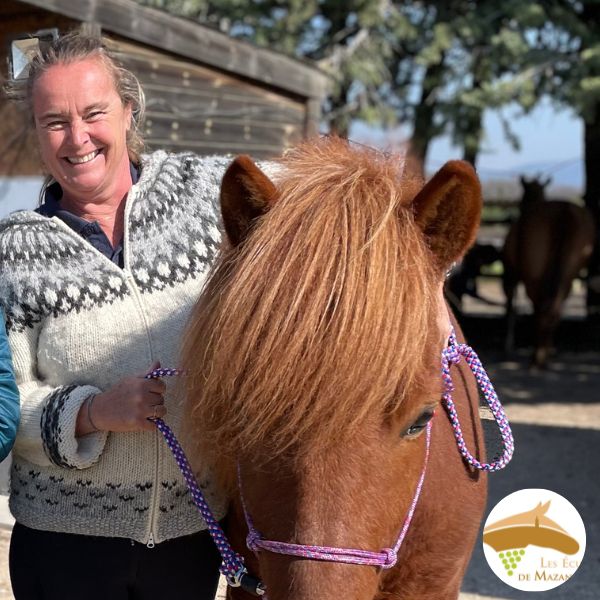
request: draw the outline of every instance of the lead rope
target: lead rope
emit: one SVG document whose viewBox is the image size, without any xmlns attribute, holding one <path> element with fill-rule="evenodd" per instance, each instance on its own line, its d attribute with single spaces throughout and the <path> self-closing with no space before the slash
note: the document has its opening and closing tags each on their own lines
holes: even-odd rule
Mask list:
<svg viewBox="0 0 600 600">
<path fill-rule="evenodd" d="M 246 591 L 256 596 L 264 596 L 265 592 L 264 584 L 249 574 L 245 566 L 243 557 L 234 551 L 220 525 L 214 516 L 196 481 L 188 460 L 180 444 L 170 427 L 161 418 L 151 419 L 164 437 L 167 444 L 171 451 L 188 487 L 193 501 L 206 523 L 209 532 L 222 558 L 222 563 L 219 570 L 226 580 L 228 585 L 232 587 L 241 587 Z M 152 371 L 145 376 L 146 379 L 156 379 L 164 377 L 181 375 L 182 371 L 178 369 L 164 369 L 160 368 Z"/>
</svg>

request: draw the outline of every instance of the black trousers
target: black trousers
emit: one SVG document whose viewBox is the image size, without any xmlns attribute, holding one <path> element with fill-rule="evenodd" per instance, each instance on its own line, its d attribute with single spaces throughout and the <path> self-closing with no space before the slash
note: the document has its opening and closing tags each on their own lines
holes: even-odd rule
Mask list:
<svg viewBox="0 0 600 600">
<path fill-rule="evenodd" d="M 9 563 L 13 592 L 16 600 L 166 600 L 172 598 L 203 600 L 213 600 L 217 589 L 221 559 L 207 531 L 167 541 L 150 548 L 128 539 L 95 537 L 35 530 L 16 523 L 13 529 L 10 548 Z"/>
</svg>

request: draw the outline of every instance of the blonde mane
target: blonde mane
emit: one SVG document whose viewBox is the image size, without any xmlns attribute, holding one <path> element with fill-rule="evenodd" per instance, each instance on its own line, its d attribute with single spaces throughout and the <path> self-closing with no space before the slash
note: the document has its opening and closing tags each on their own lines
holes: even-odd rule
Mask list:
<svg viewBox="0 0 600 600">
<path fill-rule="evenodd" d="M 373 412 L 383 417 L 396 411 L 418 383 L 425 367 L 434 317 L 435 287 L 431 255 L 414 220 L 410 204 L 422 183 L 402 175 L 402 160 L 331 138 L 302 144 L 282 157 L 276 183 L 279 199 L 239 247 L 224 251 L 194 312 L 184 344 L 183 361 L 187 374 L 187 437 L 217 460 L 234 460 L 237 453 L 260 448 L 264 455 L 280 454 L 293 446 L 309 447 L 319 453 L 344 436 L 352 435 Z"/>
</svg>

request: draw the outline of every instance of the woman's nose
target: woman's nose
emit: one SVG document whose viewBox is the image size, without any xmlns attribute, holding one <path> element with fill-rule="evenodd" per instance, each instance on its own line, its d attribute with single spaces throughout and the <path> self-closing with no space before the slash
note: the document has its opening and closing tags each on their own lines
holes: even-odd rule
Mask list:
<svg viewBox="0 0 600 600">
<path fill-rule="evenodd" d="M 73 146 L 81 146 L 85 144 L 89 139 L 89 135 L 86 124 L 82 121 L 73 121 L 70 126 L 70 141 Z"/>
</svg>

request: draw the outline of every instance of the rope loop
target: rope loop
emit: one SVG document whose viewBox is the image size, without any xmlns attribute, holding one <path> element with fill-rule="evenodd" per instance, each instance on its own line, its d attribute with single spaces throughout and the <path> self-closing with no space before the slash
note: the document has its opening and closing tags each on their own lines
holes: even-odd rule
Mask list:
<svg viewBox="0 0 600 600">
<path fill-rule="evenodd" d="M 454 329 L 449 338 L 449 345 L 442 352 L 442 375 L 445 390 L 442 398 L 444 406 L 449 416 L 460 453 L 469 465 L 480 470 L 491 472 L 502 469 L 511 461 L 514 451 L 514 440 L 508 419 L 491 382 L 476 352 L 468 344 L 458 343 Z M 462 357 L 464 357 L 478 384 L 498 426 L 503 446 L 503 452 L 490 463 L 482 463 L 476 459 L 466 447 L 457 411 L 452 396 L 454 389 L 450 368 L 452 364 L 457 365 Z"/>
</svg>

